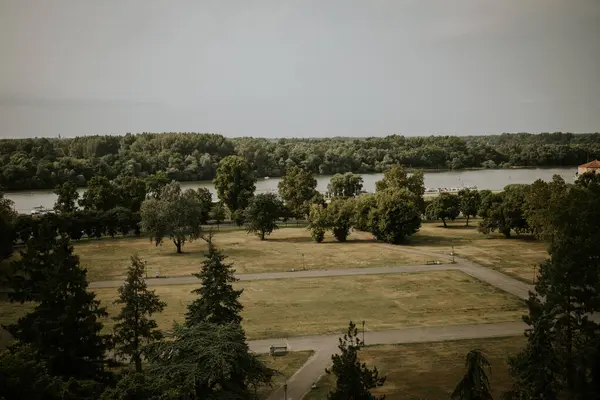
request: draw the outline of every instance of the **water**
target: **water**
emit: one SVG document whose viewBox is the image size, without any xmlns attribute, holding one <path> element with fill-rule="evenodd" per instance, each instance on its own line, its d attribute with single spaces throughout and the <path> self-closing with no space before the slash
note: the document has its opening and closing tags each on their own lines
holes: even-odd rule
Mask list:
<svg viewBox="0 0 600 400">
<path fill-rule="evenodd" d="M 434 188 L 443 187 L 449 188 L 475 185 L 480 189 L 500 190 L 508 184 L 529 184 L 538 179 L 549 180 L 556 174 L 561 176 L 568 182 L 573 182 L 575 175 L 576 167 L 566 167 L 564 168 L 512 169 L 486 170 L 448 171 L 440 172 L 425 172 L 425 186 Z M 50 190 L 42 190 L 40 191 L 30 191 L 6 193 L 5 197 L 14 201 L 16 210 L 22 213 L 29 213 L 33 207 L 40 206 L 52 208 L 57 196 Z M 260 179 L 257 183 L 257 193 L 276 192 L 280 178 L 273 178 L 269 179 Z M 371 192 L 375 192 L 375 182 L 382 178 L 384 174 L 362 174 L 364 190 Z M 212 182 L 185 182 L 181 184 L 182 188 L 193 188 L 204 187 L 208 188 L 216 200 L 216 193 Z M 317 176 L 317 189 L 322 192 L 326 191 L 330 176 Z M 85 189 L 79 189 L 80 195 Z"/>
</svg>

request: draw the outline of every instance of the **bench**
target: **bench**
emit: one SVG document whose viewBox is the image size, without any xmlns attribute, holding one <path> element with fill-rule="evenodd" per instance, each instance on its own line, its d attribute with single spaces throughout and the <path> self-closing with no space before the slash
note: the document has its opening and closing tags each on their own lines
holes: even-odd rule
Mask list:
<svg viewBox="0 0 600 400">
<path fill-rule="evenodd" d="M 429 260 L 431 261 L 426 261 L 426 265 L 440 265 L 441 263 L 440 261 L 434 260 Z"/>
<path fill-rule="evenodd" d="M 287 354 L 287 346 L 270 346 L 270 355 L 273 356 L 279 355 L 283 355 Z"/>
</svg>

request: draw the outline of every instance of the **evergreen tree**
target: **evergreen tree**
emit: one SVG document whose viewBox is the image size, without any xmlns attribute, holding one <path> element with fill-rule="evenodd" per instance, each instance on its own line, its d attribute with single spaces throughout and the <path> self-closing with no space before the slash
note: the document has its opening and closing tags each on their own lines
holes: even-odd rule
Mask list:
<svg viewBox="0 0 600 400">
<path fill-rule="evenodd" d="M 186 325 L 190 326 L 204 322 L 217 324 L 240 323 L 243 318 L 239 315 L 243 307 L 238 299 L 244 290 L 235 290 L 231 284 L 238 280 L 234 277 L 234 270 L 231 264 L 224 263 L 226 256 L 212 244 L 212 236 L 210 235 L 206 238 L 208 245 L 208 251 L 205 255 L 205 259 L 200 273 L 193 275 L 201 280 L 202 284 L 200 288 L 191 291 L 200 296 L 188 306 L 188 310 L 186 314 Z"/>
<path fill-rule="evenodd" d="M 483 353 L 480 350 L 476 349 L 471 351 L 467 354 L 465 364 L 467 371 L 451 395 L 451 400 L 492 400 L 489 379 L 486 372 L 486 369 L 491 372 L 491 367 L 489 362 Z"/>
<path fill-rule="evenodd" d="M 151 318 L 152 314 L 162 312 L 166 304 L 160 300 L 154 291 L 148 291 L 144 277 L 146 264 L 136 255 L 131 257 L 131 262 L 125 283 L 118 289 L 119 297 L 114 304 L 124 304 L 118 316 L 113 319 L 117 321 L 114 328 L 114 340 L 117 354 L 131 357 L 131 361 L 135 363 L 136 372 L 142 372 L 141 359 L 143 344 L 162 339 L 162 333 L 158 330 L 156 321 Z"/>
<path fill-rule="evenodd" d="M 374 400 L 378 399 L 383 400 L 386 396 L 376 397 L 371 395 L 370 389 L 381 387 L 384 383 L 387 377 L 380 377 L 377 368 L 369 369 L 363 362 L 362 365 L 358 357 L 358 352 L 363 344 L 358 337 L 358 331 L 354 323 L 350 321 L 348 331 L 343 337 L 339 339 L 339 354 L 332 355 L 333 365 L 330 369 L 326 369 L 326 373 L 335 375 L 337 379 L 335 389 L 327 395 L 329 400 Z"/>
<path fill-rule="evenodd" d="M 14 262 L 15 274 L 11 283 L 14 292 L 9 294 L 11 301 L 26 302 L 36 302 L 35 309 L 7 328 L 11 334 L 21 343 L 30 345 L 40 359 L 46 362 L 51 375 L 60 376 L 64 378 L 95 379 L 105 377 L 105 353 L 109 346 L 108 336 L 101 334 L 102 324 L 99 319 L 107 315 L 94 294 L 87 291 L 86 270 L 79 267 L 79 259 L 74 253 L 68 237 L 57 238 L 55 231 L 46 225 L 41 225 L 38 234 L 29 240 L 19 260 Z"/>
</svg>

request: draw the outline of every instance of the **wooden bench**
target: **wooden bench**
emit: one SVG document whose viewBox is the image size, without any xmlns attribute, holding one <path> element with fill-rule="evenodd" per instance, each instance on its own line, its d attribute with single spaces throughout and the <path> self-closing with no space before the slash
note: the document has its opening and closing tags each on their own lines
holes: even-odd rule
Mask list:
<svg viewBox="0 0 600 400">
<path fill-rule="evenodd" d="M 426 265 L 440 265 L 441 263 L 440 261 L 434 260 L 429 260 L 431 261 L 426 261 Z"/>
<path fill-rule="evenodd" d="M 283 355 L 287 354 L 287 346 L 270 346 L 270 355 L 273 356 L 279 355 Z"/>
</svg>

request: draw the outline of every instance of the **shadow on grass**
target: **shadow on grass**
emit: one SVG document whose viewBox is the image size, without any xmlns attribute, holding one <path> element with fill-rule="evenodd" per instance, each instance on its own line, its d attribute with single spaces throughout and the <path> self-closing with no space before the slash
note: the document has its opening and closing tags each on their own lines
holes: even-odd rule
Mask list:
<svg viewBox="0 0 600 400">
<path fill-rule="evenodd" d="M 267 242 L 293 243 L 313 243 L 317 244 L 312 238 L 308 236 L 298 237 L 276 238 L 268 238 L 264 240 Z M 336 240 L 317 243 L 320 245 L 326 246 L 327 245 L 341 244 L 364 243 L 373 243 L 374 241 L 373 239 L 361 238 L 351 238 L 344 242 L 340 242 Z"/>
</svg>

